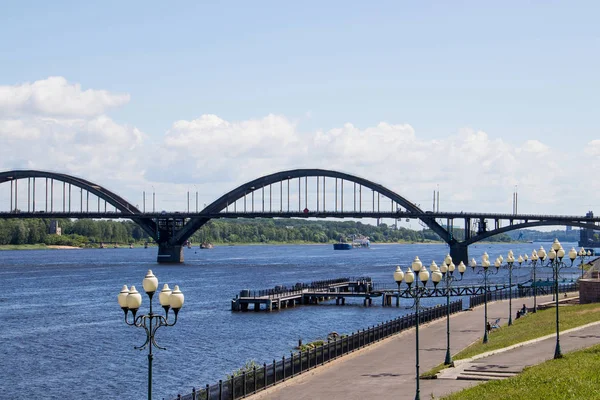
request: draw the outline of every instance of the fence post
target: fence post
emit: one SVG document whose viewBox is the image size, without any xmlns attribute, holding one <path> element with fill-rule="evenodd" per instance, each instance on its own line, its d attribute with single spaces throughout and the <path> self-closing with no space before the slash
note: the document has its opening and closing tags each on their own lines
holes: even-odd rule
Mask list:
<svg viewBox="0 0 600 400">
<path fill-rule="evenodd" d="M 263 363 L 263 375 L 264 373 L 263 380 L 264 382 L 263 389 L 267 387 L 267 367 L 266 363 L 267 362 Z"/>
<path fill-rule="evenodd" d="M 224 400 L 222 399 L 223 389 L 222 380 L 219 380 L 219 400 Z"/>
<path fill-rule="evenodd" d="M 302 361 L 302 350 L 300 350 L 299 353 L 299 372 L 301 375 L 302 371 L 302 366 L 303 368 Z"/>
<path fill-rule="evenodd" d="M 210 385 L 208 384 L 206 384 L 205 391 L 206 395 L 206 399 L 204 400 L 209 400 L 210 398 Z"/>
<path fill-rule="evenodd" d="M 253 368 L 253 392 L 256 393 L 257 389 L 257 376 L 256 365 L 254 365 Z"/>
<path fill-rule="evenodd" d="M 196 390 L 194 386 L 192 389 L 192 400 L 196 400 Z"/>
<path fill-rule="evenodd" d="M 285 356 L 282 356 L 282 379 L 284 382 L 286 378 L 285 369 Z"/>
<path fill-rule="evenodd" d="M 243 371 L 242 374 L 243 388 L 242 395 L 245 397 L 247 394 L 247 378 L 246 371 Z"/>
<path fill-rule="evenodd" d="M 273 359 L 273 384 L 275 384 L 277 380 L 276 373 L 276 361 L 277 360 Z"/>
<path fill-rule="evenodd" d="M 236 378 L 234 374 L 231 379 L 231 400 L 235 400 L 235 382 Z"/>
</svg>

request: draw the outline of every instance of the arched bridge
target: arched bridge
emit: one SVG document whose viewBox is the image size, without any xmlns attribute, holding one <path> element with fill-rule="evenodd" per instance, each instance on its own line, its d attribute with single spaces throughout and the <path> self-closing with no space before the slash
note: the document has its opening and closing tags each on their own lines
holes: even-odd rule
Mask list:
<svg viewBox="0 0 600 400">
<path fill-rule="evenodd" d="M 145 212 L 145 196 L 142 210 L 102 186 L 74 176 L 46 171 L 18 170 L 0 173 L 0 189 L 10 186 L 10 207 L 6 210 L 0 210 L 0 218 L 128 218 L 142 227 L 159 245 L 158 262 L 183 262 L 183 244 L 203 225 L 215 218 L 370 218 L 417 219 L 447 242 L 454 260 L 468 262 L 468 245 L 497 234 L 516 229 L 546 225 L 568 225 L 597 230 L 600 219 L 589 216 L 570 216 L 488 213 L 448 212 L 434 212 L 426 211 L 394 191 L 369 180 L 341 172 L 319 169 L 296 169 L 267 175 L 241 185 L 225 194 L 203 209 L 190 212 L 188 195 L 188 211 Z M 452 237 L 456 221 L 463 223 L 464 236 L 460 238 Z"/>
</svg>

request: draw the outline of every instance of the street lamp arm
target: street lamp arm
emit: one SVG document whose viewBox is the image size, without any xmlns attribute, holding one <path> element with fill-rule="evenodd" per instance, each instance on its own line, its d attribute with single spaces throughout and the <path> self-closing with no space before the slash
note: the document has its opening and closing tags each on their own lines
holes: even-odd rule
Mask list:
<svg viewBox="0 0 600 400">
<path fill-rule="evenodd" d="M 155 333 L 158 328 L 165 325 L 157 325 L 153 330 L 150 340 L 151 340 L 152 344 L 153 345 L 157 348 L 161 350 L 165 350 L 167 349 L 166 347 L 162 347 L 157 344 L 155 337 Z"/>
<path fill-rule="evenodd" d="M 144 350 L 150 342 L 151 336 L 149 329 L 145 326 L 143 326 L 146 332 L 146 339 L 142 346 L 134 346 L 134 349 L 139 350 Z"/>
</svg>

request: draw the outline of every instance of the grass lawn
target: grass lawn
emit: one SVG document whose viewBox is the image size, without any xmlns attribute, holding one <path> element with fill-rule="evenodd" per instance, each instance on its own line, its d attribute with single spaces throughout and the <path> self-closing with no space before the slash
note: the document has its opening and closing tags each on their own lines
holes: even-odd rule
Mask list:
<svg viewBox="0 0 600 400">
<path fill-rule="evenodd" d="M 512 326 L 505 325 L 498 329 L 492 331 L 489 335 L 487 344 L 483 344 L 480 340 L 452 356 L 453 360 L 466 359 L 485 352 L 506 347 L 533 339 L 551 334 L 556 332 L 556 319 L 555 308 L 549 308 L 545 310 L 540 310 L 536 313 L 528 313 L 525 317 L 514 320 Z M 600 304 L 596 303 L 591 304 L 563 306 L 559 306 L 560 331 L 565 330 L 600 320 Z M 422 375 L 424 378 L 431 377 L 446 367 L 442 364 L 427 372 Z"/>
<path fill-rule="evenodd" d="M 567 354 L 561 359 L 548 361 L 542 364 L 528 368 L 522 373 L 514 377 L 500 381 L 491 381 L 453 394 L 442 399 L 448 400 L 489 400 L 507 399 L 530 400 L 538 399 L 542 400 L 569 399 L 600 399 L 600 393 L 598 389 L 600 382 L 600 345 L 583 350 Z"/>
</svg>

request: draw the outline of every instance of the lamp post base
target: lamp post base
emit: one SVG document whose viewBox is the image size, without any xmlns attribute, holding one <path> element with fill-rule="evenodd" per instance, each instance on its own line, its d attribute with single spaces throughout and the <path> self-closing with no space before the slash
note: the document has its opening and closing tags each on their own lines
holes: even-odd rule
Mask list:
<svg viewBox="0 0 600 400">
<path fill-rule="evenodd" d="M 448 349 L 446 353 L 444 364 L 447 365 L 451 365 L 453 362 L 449 349 Z"/>
<path fill-rule="evenodd" d="M 561 350 L 560 345 L 558 342 L 555 349 L 554 358 L 554 359 L 558 359 L 563 357 Z"/>
</svg>

